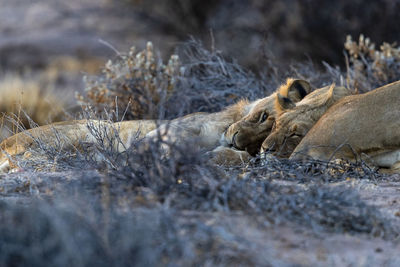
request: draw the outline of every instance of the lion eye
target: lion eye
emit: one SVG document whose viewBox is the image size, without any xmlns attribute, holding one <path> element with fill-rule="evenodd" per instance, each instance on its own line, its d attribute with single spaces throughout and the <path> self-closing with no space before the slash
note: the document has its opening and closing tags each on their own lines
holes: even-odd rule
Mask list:
<svg viewBox="0 0 400 267">
<path fill-rule="evenodd" d="M 260 123 L 264 122 L 268 117 L 268 113 L 264 112 L 263 113 L 260 119 Z"/>
</svg>

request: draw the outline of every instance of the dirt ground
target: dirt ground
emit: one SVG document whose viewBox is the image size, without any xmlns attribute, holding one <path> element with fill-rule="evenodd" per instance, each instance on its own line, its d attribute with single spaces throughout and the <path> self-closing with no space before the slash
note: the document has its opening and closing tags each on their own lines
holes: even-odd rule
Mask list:
<svg viewBox="0 0 400 267">
<path fill-rule="evenodd" d="M 398 266 L 400 259 L 398 252 L 400 248 L 400 243 L 394 239 L 374 238 L 366 234 L 331 233 L 301 226 L 284 222 L 280 224 L 271 224 L 262 216 L 249 217 L 241 212 L 224 212 L 176 211 L 172 224 L 178 224 L 182 229 L 181 235 L 191 238 L 199 238 L 199 233 L 188 230 L 199 224 L 208 229 L 216 240 L 216 245 L 219 253 L 229 255 L 229 249 L 234 248 L 236 252 L 245 254 L 251 252 L 251 265 L 292 266 Z M 91 192 L 90 180 L 97 181 L 102 175 L 93 171 L 85 172 L 67 171 L 52 173 L 39 173 L 25 172 L 13 174 L 2 175 L 0 181 L 0 201 L 10 204 L 27 205 L 35 199 L 57 199 L 56 195 L 70 194 L 69 197 L 76 198 L 74 194 L 62 192 L 65 185 L 76 183 Z M 347 186 L 360 193 L 362 199 L 374 206 L 387 218 L 399 226 L 400 220 L 400 204 L 398 200 L 400 182 L 375 182 L 368 180 L 352 180 L 331 184 L 332 187 L 339 186 Z M 78 181 L 86 178 L 86 182 Z M 63 205 L 68 205 L 68 201 Z"/>
</svg>

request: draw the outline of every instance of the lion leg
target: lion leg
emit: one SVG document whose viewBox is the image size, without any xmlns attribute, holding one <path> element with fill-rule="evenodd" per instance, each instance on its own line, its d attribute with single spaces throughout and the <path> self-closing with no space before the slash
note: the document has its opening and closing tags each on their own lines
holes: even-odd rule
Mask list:
<svg viewBox="0 0 400 267">
<path fill-rule="evenodd" d="M 382 173 L 389 174 L 400 174 L 400 161 L 399 161 L 395 163 L 389 168 L 381 168 L 378 170 Z"/>
</svg>

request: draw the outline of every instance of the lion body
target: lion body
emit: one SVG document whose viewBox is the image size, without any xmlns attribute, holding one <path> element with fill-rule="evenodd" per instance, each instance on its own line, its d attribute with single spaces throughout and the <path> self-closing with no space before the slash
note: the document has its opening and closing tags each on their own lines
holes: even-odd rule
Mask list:
<svg viewBox="0 0 400 267">
<path fill-rule="evenodd" d="M 116 150 L 122 152 L 127 148 L 134 138 L 139 138 L 144 137 L 146 133 L 156 128 L 163 121 L 148 120 L 126 121 L 114 123 L 106 121 L 96 120 L 75 120 L 69 121 L 59 122 L 43 126 L 30 129 L 16 134 L 6 139 L 0 144 L 0 148 L 2 152 L 0 156 L 0 173 L 16 167 L 15 156 L 41 147 L 46 147 L 50 146 L 59 150 L 82 150 L 82 146 L 89 143 L 96 143 L 100 137 L 107 140 L 104 135 L 111 136 L 118 132 L 118 136 L 119 140 L 113 143 Z"/>
<path fill-rule="evenodd" d="M 342 158 L 352 160 L 356 160 L 360 155 L 369 160 L 376 166 L 380 167 L 396 169 L 400 169 L 400 81 L 387 85 L 364 94 L 348 96 L 343 98 L 330 108 L 312 128 L 296 148 L 291 158 L 299 159 L 311 157 L 315 159 L 326 160 L 334 158 Z"/>
<path fill-rule="evenodd" d="M 90 120 L 68 121 L 51 124 L 27 130 L 12 136 L 4 140 L 0 145 L 1 150 L 0 161 L 0 172 L 4 172 L 17 167 L 16 156 L 21 155 L 30 150 L 38 149 L 41 146 L 50 146 L 62 150 L 82 150 L 82 145 L 98 142 L 102 138 L 106 140 L 105 136 L 118 136 L 118 140 L 111 145 L 115 146 L 116 151 L 122 152 L 130 146 L 133 140 L 140 138 L 151 140 L 160 138 L 166 143 L 172 143 L 188 141 L 195 141 L 197 146 L 206 150 L 211 150 L 217 147 L 222 133 L 233 123 L 239 120 L 249 112 L 248 106 L 252 104 L 245 100 L 242 100 L 237 103 L 228 107 L 222 111 L 214 113 L 195 113 L 169 121 L 144 120 L 126 121 L 114 123 L 106 121 L 96 120 Z"/>
</svg>

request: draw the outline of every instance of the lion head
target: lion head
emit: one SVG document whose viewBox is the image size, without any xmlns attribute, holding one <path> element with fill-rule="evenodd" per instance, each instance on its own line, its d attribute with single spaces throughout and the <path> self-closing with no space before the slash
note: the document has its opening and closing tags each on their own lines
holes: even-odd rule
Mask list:
<svg viewBox="0 0 400 267">
<path fill-rule="evenodd" d="M 311 128 L 327 110 L 331 106 L 343 97 L 352 94 L 349 90 L 343 87 L 338 87 L 333 84 L 332 85 L 318 89 L 308 95 L 302 100 L 295 104 L 283 96 L 278 94 L 276 96 L 276 105 L 277 117 L 273 128 L 269 136 L 263 141 L 261 148 L 261 152 L 271 152 L 280 157 L 289 157 L 296 147 Z"/>
<path fill-rule="evenodd" d="M 280 86 L 276 92 L 269 96 L 256 101 L 247 106 L 248 111 L 246 116 L 231 125 L 224 133 L 221 139 L 221 143 L 226 146 L 231 146 L 239 150 L 247 151 L 249 154 L 254 155 L 258 153 L 261 145 L 264 140 L 270 133 L 277 114 L 275 102 L 278 96 L 285 101 L 288 106 L 293 105 L 302 99 L 311 91 L 311 87 L 309 83 L 303 80 L 295 79 L 288 79 L 284 85 Z"/>
</svg>

